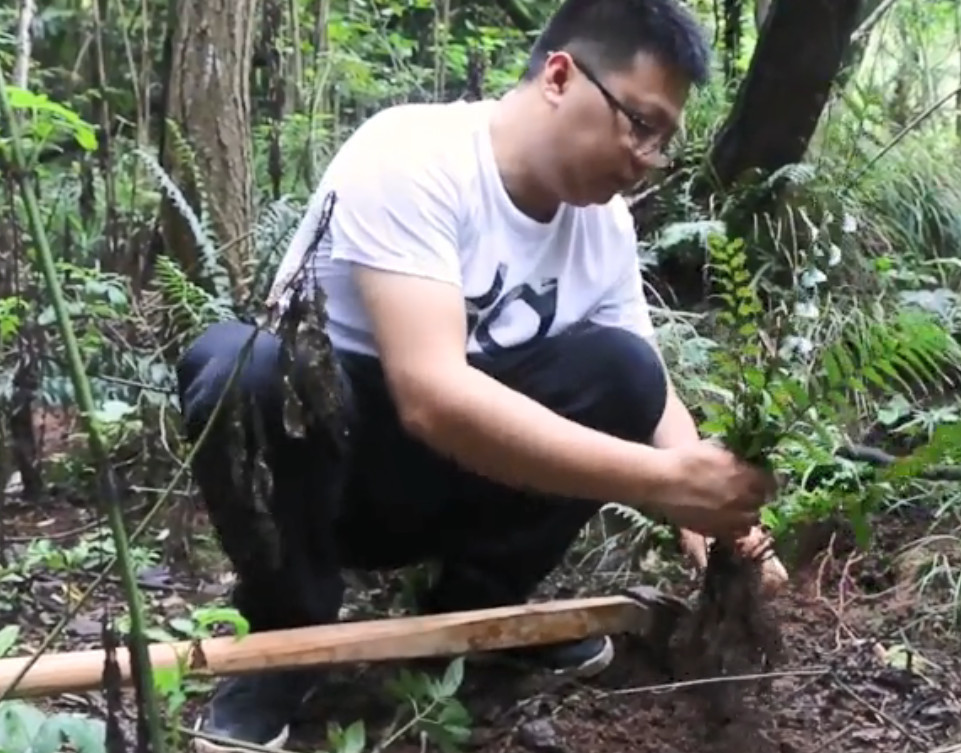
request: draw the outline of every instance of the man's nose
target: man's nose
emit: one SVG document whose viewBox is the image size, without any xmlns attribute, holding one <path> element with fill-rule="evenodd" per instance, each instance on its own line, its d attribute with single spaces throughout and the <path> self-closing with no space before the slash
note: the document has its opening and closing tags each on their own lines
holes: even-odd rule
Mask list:
<svg viewBox="0 0 961 753">
<path fill-rule="evenodd" d="M 667 167 L 670 163 L 670 158 L 660 150 L 655 150 L 648 153 L 638 153 L 636 163 L 641 172 L 653 169 L 662 169 Z"/>
</svg>

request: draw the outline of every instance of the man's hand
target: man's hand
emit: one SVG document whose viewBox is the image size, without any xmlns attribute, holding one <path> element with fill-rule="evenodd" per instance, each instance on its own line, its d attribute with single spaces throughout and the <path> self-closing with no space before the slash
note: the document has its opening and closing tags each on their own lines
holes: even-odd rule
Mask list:
<svg viewBox="0 0 961 753">
<path fill-rule="evenodd" d="M 702 570 L 706 568 L 707 564 L 709 542 L 705 536 L 687 529 L 681 529 L 679 532 L 679 544 L 682 552 L 691 558 L 698 570 Z"/>
<path fill-rule="evenodd" d="M 773 541 L 760 527 L 754 526 L 746 536 L 740 538 L 735 541 L 735 549 L 738 554 L 746 559 L 759 561 L 771 552 Z M 686 529 L 682 529 L 679 534 L 680 546 L 683 552 L 691 557 L 697 567 L 701 570 L 707 566 L 708 556 L 708 550 L 711 540 L 702 535 Z"/>
<path fill-rule="evenodd" d="M 701 441 L 664 449 L 670 495 L 666 499 L 660 495 L 654 500 L 656 508 L 677 526 L 702 535 L 734 540 L 747 536 L 759 521 L 759 508 L 773 497 L 778 485 L 773 475 L 756 466 L 741 460 L 732 453 L 708 440 Z"/>
<path fill-rule="evenodd" d="M 748 535 L 737 540 L 735 546 L 737 553 L 744 558 L 758 561 L 762 570 L 762 585 L 766 594 L 774 594 L 788 579 L 787 572 L 773 550 L 773 539 L 759 527 L 753 527 Z M 692 558 L 699 571 L 707 568 L 708 550 L 711 541 L 703 536 L 688 530 L 682 529 L 679 534 L 681 550 Z"/>
</svg>

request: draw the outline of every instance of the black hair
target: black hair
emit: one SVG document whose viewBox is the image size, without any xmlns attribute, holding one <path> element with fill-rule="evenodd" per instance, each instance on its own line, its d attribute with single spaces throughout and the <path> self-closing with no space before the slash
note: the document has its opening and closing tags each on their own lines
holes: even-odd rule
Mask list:
<svg viewBox="0 0 961 753">
<path fill-rule="evenodd" d="M 531 81 L 540 71 L 550 52 L 564 50 L 575 54 L 598 73 L 624 70 L 632 63 L 639 52 L 649 52 L 663 65 L 677 70 L 698 86 L 707 81 L 710 67 L 710 49 L 701 26 L 691 12 L 676 0 L 563 0 L 535 42 L 522 78 Z"/>
</svg>

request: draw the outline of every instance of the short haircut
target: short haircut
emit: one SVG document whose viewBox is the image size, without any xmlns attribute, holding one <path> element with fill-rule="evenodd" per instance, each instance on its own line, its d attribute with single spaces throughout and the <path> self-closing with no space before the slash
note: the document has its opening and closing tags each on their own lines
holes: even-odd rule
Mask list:
<svg viewBox="0 0 961 753">
<path fill-rule="evenodd" d="M 523 80 L 532 80 L 541 70 L 549 54 L 554 51 L 567 51 L 577 56 L 600 73 L 624 70 L 630 66 L 639 52 L 646 52 L 655 57 L 660 64 L 678 71 L 694 84 L 701 85 L 707 81 L 710 68 L 710 48 L 700 24 L 689 10 L 676 0 L 563 0 L 534 44 L 523 76 Z"/>
</svg>

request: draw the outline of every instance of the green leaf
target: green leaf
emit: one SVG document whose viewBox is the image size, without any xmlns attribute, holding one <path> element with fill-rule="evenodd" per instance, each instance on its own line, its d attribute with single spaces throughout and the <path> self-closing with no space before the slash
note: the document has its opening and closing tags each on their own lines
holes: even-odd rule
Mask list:
<svg viewBox="0 0 961 753">
<path fill-rule="evenodd" d="M 232 626 L 238 637 L 246 636 L 250 630 L 249 622 L 237 609 L 230 607 L 199 608 L 192 615 L 194 620 L 203 627 L 208 628 L 219 623 L 226 623 Z"/>
<path fill-rule="evenodd" d="M 7 701 L 0 704 L 0 750 L 4 753 L 29 753 L 31 744 L 45 721 L 45 716 L 40 710 L 29 704 L 19 701 Z"/>
<path fill-rule="evenodd" d="M 441 684 L 442 690 L 445 696 L 450 697 L 454 696 L 460 687 L 462 683 L 464 675 L 464 657 L 458 657 L 450 662 L 446 670 Z"/>
<path fill-rule="evenodd" d="M 14 646 L 19 636 L 20 628 L 16 625 L 8 625 L 0 629 L 0 657 L 5 656 Z"/>
<path fill-rule="evenodd" d="M 366 732 L 363 720 L 358 720 L 353 723 L 345 730 L 338 753 L 362 753 L 366 745 Z"/>
</svg>

